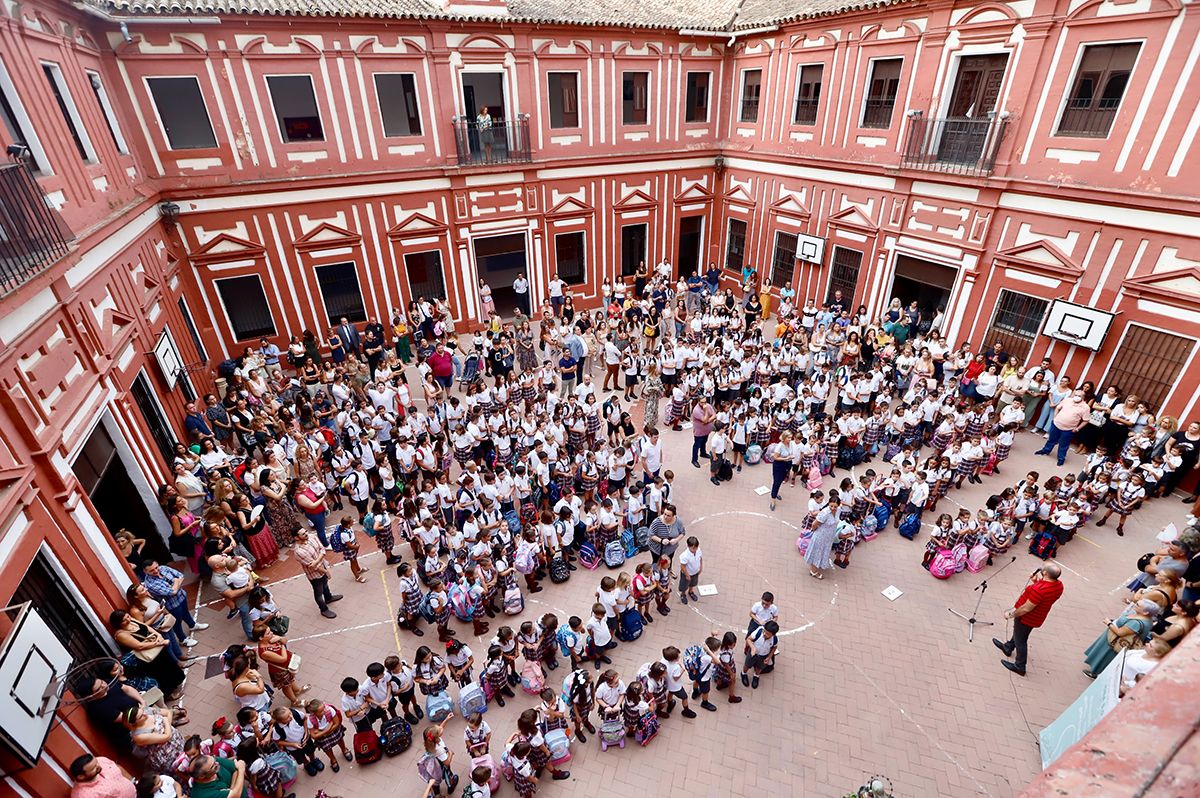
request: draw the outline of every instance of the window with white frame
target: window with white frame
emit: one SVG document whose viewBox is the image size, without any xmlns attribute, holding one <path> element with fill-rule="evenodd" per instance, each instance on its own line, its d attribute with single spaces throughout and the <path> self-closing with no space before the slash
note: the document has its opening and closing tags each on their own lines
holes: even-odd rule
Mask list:
<svg viewBox="0 0 1200 798">
<path fill-rule="evenodd" d="M 49 84 L 53 96 L 69 132 L 73 143 L 82 161 L 93 163 L 97 161 L 96 153 L 73 98 L 67 85 L 59 65 L 51 62 L 43 62 L 41 66 Z"/>
<path fill-rule="evenodd" d="M 147 84 L 165 135 L 171 150 L 200 149 L 216 148 L 216 140 L 197 77 L 183 77 L 161 77 L 147 78 Z"/>
<path fill-rule="evenodd" d="M 385 137 L 421 136 L 422 129 L 414 75 L 410 73 L 375 73 L 374 78 Z"/>
<path fill-rule="evenodd" d="M 256 274 L 218 279 L 213 281 L 231 326 L 236 340 L 257 339 L 264 336 L 271 337 L 276 336 L 276 328 L 260 277 Z"/>
<path fill-rule="evenodd" d="M 703 123 L 708 121 L 709 107 L 709 90 L 712 72 L 688 72 L 686 80 L 685 123 Z"/>
<path fill-rule="evenodd" d="M 798 236 L 794 234 L 778 232 L 776 238 L 771 277 L 771 284 L 777 287 L 783 287 L 790 286 L 793 281 L 798 243 Z"/>
<path fill-rule="evenodd" d="M 329 324 L 336 324 L 343 316 L 352 322 L 361 322 L 367 319 L 355 262 L 315 266 L 315 271 L 320 292 L 322 296 Z"/>
<path fill-rule="evenodd" d="M 861 128 L 887 129 L 891 126 L 893 112 L 898 92 L 903 58 L 887 58 L 873 61 L 867 87 L 867 96 L 864 104 Z"/>
<path fill-rule="evenodd" d="M 123 135 L 115 112 L 99 74 L 91 71 L 85 71 L 86 75 L 94 95 L 104 118 L 111 137 L 118 152 L 122 154 L 128 154 L 129 150 Z"/>
<path fill-rule="evenodd" d="M 550 121 L 550 128 L 574 128 L 579 126 L 578 93 L 578 75 L 573 72 L 549 72 L 548 77 Z"/>
<path fill-rule="evenodd" d="M 758 119 L 760 95 L 761 91 L 762 69 L 747 69 L 742 72 L 742 89 L 740 106 L 739 121 L 745 123 L 755 123 Z"/>
<path fill-rule="evenodd" d="M 266 78 L 282 139 L 286 143 L 321 141 L 325 139 L 311 75 L 279 75 Z"/>
<path fill-rule="evenodd" d="M 23 155 L 25 161 L 34 172 L 48 175 L 53 173 L 49 161 L 33 126 L 32 121 L 21 102 L 15 87 L 2 60 L 0 60 L 0 117 L 11 144 L 25 147 L 27 151 Z"/>
<path fill-rule="evenodd" d="M 1107 137 L 1121 103 L 1140 50 L 1140 43 L 1087 45 L 1084 49 L 1083 55 L 1070 87 L 1070 93 L 1057 126 L 1057 135 L 1102 138 Z"/>
<path fill-rule="evenodd" d="M 643 125 L 648 123 L 648 89 L 650 73 L 642 71 L 624 72 L 622 76 L 622 120 L 624 125 Z"/>
<path fill-rule="evenodd" d="M 823 80 L 823 65 L 819 64 L 801 65 L 798 77 L 798 83 L 796 103 L 793 120 L 796 125 L 814 125 L 816 121 Z"/>
</svg>

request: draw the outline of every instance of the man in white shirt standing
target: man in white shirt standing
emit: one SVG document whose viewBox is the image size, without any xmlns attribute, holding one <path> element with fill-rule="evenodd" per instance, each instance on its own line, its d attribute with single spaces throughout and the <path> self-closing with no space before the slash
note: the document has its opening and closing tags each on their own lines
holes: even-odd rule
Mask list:
<svg viewBox="0 0 1200 798">
<path fill-rule="evenodd" d="M 640 443 L 640 454 L 639 458 L 643 473 L 643 481 L 650 484 L 655 476 L 659 475 L 663 462 L 663 450 L 658 428 L 648 425 L 644 430 L 645 434 Z"/>
<path fill-rule="evenodd" d="M 530 312 L 530 308 L 528 295 L 529 289 L 529 283 L 524 274 L 519 274 L 513 284 L 513 289 L 516 297 L 518 308 L 527 316 Z"/>
</svg>

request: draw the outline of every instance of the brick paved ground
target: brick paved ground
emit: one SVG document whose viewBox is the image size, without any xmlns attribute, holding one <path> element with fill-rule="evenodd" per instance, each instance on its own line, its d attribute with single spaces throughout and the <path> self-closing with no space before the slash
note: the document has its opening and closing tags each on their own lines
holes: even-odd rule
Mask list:
<svg viewBox="0 0 1200 798">
<path fill-rule="evenodd" d="M 715 584 L 720 594 L 676 611 L 648 628 L 641 639 L 613 651 L 614 666 L 628 679 L 668 643 L 684 648 L 715 629 L 744 631 L 749 605 L 769 588 L 781 606 L 783 634 L 778 668 L 738 706 L 717 700 L 719 711 L 688 721 L 675 715 L 646 750 L 632 745 L 602 753 L 594 740 L 575 746 L 571 781 L 544 783 L 542 795 L 643 795 L 650 786 L 663 795 L 762 796 L 842 796 L 876 771 L 891 777 L 897 796 L 1015 795 L 1039 769 L 1036 734 L 1087 686 L 1080 657 L 1106 615 L 1120 610 L 1121 587 L 1164 523 L 1180 520 L 1182 507 L 1175 499 L 1154 501 L 1131 519 L 1125 538 L 1091 525 L 1059 553 L 1067 591 L 1043 628 L 1032 635 L 1028 678 L 1020 679 L 1002 669 L 989 638 L 1004 635 L 1003 609 L 1011 605 L 1039 561 L 1016 547 L 1017 562 L 1001 574 L 996 567 L 938 582 L 919 566 L 927 527 L 918 542 L 908 542 L 890 530 L 855 550 L 851 568 L 811 580 L 793 544 L 807 492 L 802 486 L 788 489 L 777 513 L 753 489 L 770 481 L 769 466 L 749 467 L 718 489 L 688 463 L 691 435 L 667 431 L 667 466 L 677 473 L 677 500 L 688 531 L 701 539 L 706 565 L 701 582 Z M 306 583 L 290 560 L 268 571 L 276 599 L 292 619 L 292 649 L 303 656 L 302 681 L 313 684 L 312 695 L 336 701 L 342 676 L 363 677 L 366 664 L 399 650 L 407 658 L 432 635 L 417 639 L 393 624 L 397 577 L 376 552 L 363 558 L 371 570 L 367 584 L 356 584 L 342 563 L 335 568 L 334 591 L 346 593 L 335 621 L 319 617 Z M 301 779 L 297 795 L 308 797 L 320 786 L 334 796 L 421 795 L 412 751 L 368 766 L 343 765 L 341 773 Z M 586 610 L 605 568 L 593 573 L 580 568 L 565 585 L 548 584 L 510 624 L 553 610 L 562 618 Z M 1042 440 L 1023 432 L 1001 474 L 950 495 L 972 509 L 1034 467 L 1047 477 L 1054 461 L 1030 454 Z M 205 679 L 200 665 L 188 680 L 186 702 L 196 723 L 184 730 L 200 734 L 214 717 L 235 711 L 228 683 L 220 677 Z M 518 699 L 488 712 L 495 757 L 532 698 L 520 693 Z M 966 626 L 946 608 L 972 609 L 979 579 L 995 575 L 979 616 L 999 623 L 967 642 Z M 213 624 L 195 653 L 213 654 L 238 637 L 237 623 L 224 621 L 224 612 L 204 608 L 199 617 Z M 446 730 L 460 776 L 466 771 L 460 718 Z M 481 661 L 486 646 L 460 624 L 457 629 Z M 890 584 L 905 592 L 893 603 L 879 593 Z"/>
</svg>

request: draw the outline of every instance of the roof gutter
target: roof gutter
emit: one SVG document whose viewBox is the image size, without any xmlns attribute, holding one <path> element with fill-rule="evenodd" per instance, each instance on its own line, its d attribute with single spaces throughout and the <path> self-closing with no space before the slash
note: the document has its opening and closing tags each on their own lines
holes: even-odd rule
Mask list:
<svg viewBox="0 0 1200 798">
<path fill-rule="evenodd" d="M 76 9 L 95 17 L 114 24 L 172 24 L 176 23 L 201 24 L 220 24 L 221 19 L 215 16 L 203 17 L 149 16 L 137 17 L 115 16 L 89 3 L 83 2 L 72 3 Z"/>
<path fill-rule="evenodd" d="M 738 37 L 773 32 L 779 29 L 778 25 L 765 26 L 741 30 L 729 31 L 710 31 L 691 29 L 681 29 L 677 32 L 682 36 L 695 37 L 701 37 L 728 38 L 727 46 L 731 46 Z"/>
</svg>

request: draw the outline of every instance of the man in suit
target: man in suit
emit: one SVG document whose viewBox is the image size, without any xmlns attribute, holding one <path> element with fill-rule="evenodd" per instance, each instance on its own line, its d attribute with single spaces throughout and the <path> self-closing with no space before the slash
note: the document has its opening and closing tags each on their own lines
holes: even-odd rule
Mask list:
<svg viewBox="0 0 1200 798">
<path fill-rule="evenodd" d="M 361 352 L 361 338 L 359 333 L 355 326 L 349 322 L 346 317 L 341 317 L 339 325 L 337 329 L 337 333 L 343 344 L 347 353 L 353 353 L 358 356 Z"/>
</svg>

